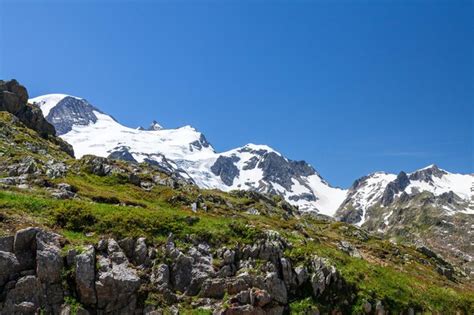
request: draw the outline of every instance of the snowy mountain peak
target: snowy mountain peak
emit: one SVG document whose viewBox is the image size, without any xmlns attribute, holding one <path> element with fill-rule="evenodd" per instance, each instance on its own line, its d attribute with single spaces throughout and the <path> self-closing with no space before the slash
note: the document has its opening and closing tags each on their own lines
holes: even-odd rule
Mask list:
<svg viewBox="0 0 474 315">
<path fill-rule="evenodd" d="M 155 131 L 165 129 L 155 120 L 154 119 L 148 128 L 149 131 Z"/>
<path fill-rule="evenodd" d="M 270 153 L 277 154 L 275 155 L 282 156 L 279 152 L 267 145 L 249 143 L 245 145 L 244 146 L 237 149 L 240 152 L 248 152 L 253 153 L 259 155 L 264 155 Z"/>
<path fill-rule="evenodd" d="M 433 164 L 408 174 L 402 171 L 398 175 L 381 172 L 374 173 L 356 180 L 348 192 L 347 197 L 341 205 L 336 214 L 337 217 L 345 221 L 362 225 L 368 218 L 366 214 L 370 208 L 378 205 L 386 207 L 402 199 L 410 198 L 424 192 L 429 192 L 436 198 L 444 198 L 443 196 L 447 194 L 454 194 L 460 199 L 465 206 L 458 209 L 459 211 L 469 213 L 473 211 L 469 207 L 469 202 L 473 198 L 474 176 L 472 175 L 454 174 L 446 171 Z"/>
<path fill-rule="evenodd" d="M 40 96 L 29 100 L 30 103 L 39 106 L 43 113 L 44 117 L 47 117 L 51 109 L 57 105 L 61 100 L 67 97 L 71 97 L 77 99 L 81 99 L 79 98 L 74 96 L 63 94 L 49 94 L 41 96 Z"/>
<path fill-rule="evenodd" d="M 416 171 L 420 171 L 430 169 L 439 169 L 439 167 L 435 164 L 431 164 L 418 170 Z"/>
<path fill-rule="evenodd" d="M 440 178 L 449 174 L 448 172 L 439 168 L 434 164 L 433 164 L 409 174 L 410 181 L 411 180 L 417 180 L 427 182 L 433 182 L 433 177 Z"/>
<path fill-rule="evenodd" d="M 30 103 L 37 104 L 43 112 L 43 114 L 48 121 L 54 125 L 58 136 L 63 135 L 69 132 L 73 129 L 73 126 L 85 126 L 98 122 L 97 113 L 102 113 L 102 112 L 90 104 L 87 100 L 73 96 L 61 94 L 49 94 L 51 95 L 41 96 L 30 100 Z M 108 117 L 113 120 L 111 116 Z"/>
</svg>

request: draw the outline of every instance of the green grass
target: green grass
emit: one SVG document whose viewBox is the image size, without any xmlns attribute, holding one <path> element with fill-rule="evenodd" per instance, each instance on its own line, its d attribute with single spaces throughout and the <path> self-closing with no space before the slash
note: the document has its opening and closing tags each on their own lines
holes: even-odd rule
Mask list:
<svg viewBox="0 0 474 315">
<path fill-rule="evenodd" d="M 66 248 L 80 248 L 85 244 L 95 243 L 103 235 L 112 236 L 116 238 L 146 236 L 157 244 L 162 243 L 171 232 L 182 246 L 191 238 L 208 241 L 215 246 L 242 244 L 251 244 L 261 238 L 263 231 L 269 227 L 278 231 L 293 244 L 284 254 L 292 260 L 294 265 L 309 264 L 314 255 L 326 257 L 337 267 L 345 281 L 356 288 L 357 300 L 352 312 L 358 312 L 363 302 L 381 300 L 393 310 L 403 310 L 413 306 L 416 310 L 446 312 L 455 309 L 461 309 L 466 313 L 474 307 L 474 296 L 470 290 L 464 292 L 453 283 L 448 282 L 438 275 L 429 267 L 416 262 L 396 269 L 394 264 L 390 264 L 390 253 L 395 245 L 385 241 L 372 238 L 362 243 L 356 239 L 350 239 L 354 243 L 359 242 L 362 249 L 376 256 L 383 254 L 389 264 L 384 266 L 365 260 L 350 257 L 336 248 L 338 239 L 346 239 L 351 227 L 346 228 L 342 223 L 327 223 L 310 219 L 305 227 L 305 232 L 311 235 L 312 241 L 294 231 L 295 222 L 260 216 L 256 219 L 237 212 L 231 216 L 221 214 L 222 210 L 194 213 L 185 207 L 168 205 L 160 195 L 160 190 L 149 192 L 133 192 L 133 187 L 122 184 L 132 191 L 130 199 L 140 198 L 147 207 L 123 206 L 92 202 L 88 199 L 58 200 L 50 198 L 39 193 L 33 194 L 21 191 L 0 191 L 0 212 L 8 215 L 14 213 L 34 218 L 41 224 L 59 231 L 69 242 Z M 291 308 L 298 312 L 313 305 L 313 301 L 308 296 L 293 302 Z M 119 196 L 127 194 L 127 190 L 119 185 L 115 184 Z M 80 187 L 87 186 L 78 179 L 74 182 Z M 99 183 L 107 188 L 107 184 Z"/>
<path fill-rule="evenodd" d="M 318 311 L 318 307 L 317 304 L 311 296 L 307 298 L 291 302 L 290 305 L 290 310 L 291 314 L 306 314 Z"/>
</svg>

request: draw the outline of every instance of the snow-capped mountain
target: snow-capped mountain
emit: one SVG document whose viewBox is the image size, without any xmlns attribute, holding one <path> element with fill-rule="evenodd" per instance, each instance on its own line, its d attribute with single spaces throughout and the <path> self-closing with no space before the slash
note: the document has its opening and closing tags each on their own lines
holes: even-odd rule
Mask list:
<svg viewBox="0 0 474 315">
<path fill-rule="evenodd" d="M 154 120 L 148 129 L 140 128 L 133 129 L 122 125 L 111 116 L 104 113 L 82 98 L 61 94 L 51 94 L 30 99 L 30 102 L 39 106 L 47 120 L 55 126 L 58 134 L 74 147 L 76 157 L 91 154 L 136 162 L 145 162 L 170 171 L 178 171 L 181 175 L 190 177 L 198 186 L 206 188 L 215 188 L 225 191 L 236 189 L 253 190 L 260 192 L 281 195 L 289 202 L 299 206 L 300 210 L 314 211 L 332 216 L 346 196 L 346 190 L 332 187 L 306 162 L 290 160 L 268 146 L 251 144 L 222 153 L 216 152 L 203 134 L 190 126 L 173 129 L 165 129 Z"/>
<path fill-rule="evenodd" d="M 400 172 L 398 175 L 379 172 L 358 179 L 349 190 L 346 198 L 335 214 L 337 219 L 358 225 L 370 231 L 378 233 L 398 241 L 403 240 L 413 243 L 426 245 L 470 270 L 474 270 L 474 178 L 474 174 L 455 174 L 439 168 L 435 165 L 431 165 L 411 173 Z"/>
<path fill-rule="evenodd" d="M 360 226 L 370 219 L 369 209 L 373 207 L 389 208 L 391 204 L 399 200 L 407 200 L 423 192 L 430 192 L 436 200 L 443 200 L 446 196 L 451 196 L 450 201 L 440 207 L 448 214 L 459 212 L 474 214 L 474 207 L 472 203 L 474 184 L 474 175 L 470 174 L 454 174 L 441 169 L 435 165 L 431 165 L 411 173 L 400 172 L 398 175 L 381 172 L 374 173 L 356 180 L 348 192 L 346 198 L 337 212 L 335 216 L 344 221 L 356 224 Z"/>
<path fill-rule="evenodd" d="M 225 191 L 240 189 L 280 195 L 303 211 L 314 211 L 359 225 L 365 225 L 373 216 L 374 209 L 385 208 L 389 213 L 391 204 L 412 198 L 423 192 L 432 193 L 438 205 L 444 200 L 450 200 L 439 206 L 447 213 L 474 213 L 472 202 L 473 175 L 452 174 L 433 165 L 408 174 L 402 172 L 398 175 L 379 172 L 358 179 L 348 191 L 333 187 L 322 178 L 311 165 L 303 161 L 292 161 L 273 149 L 265 145 L 248 144 L 242 147 L 219 153 L 215 150 L 202 133 L 190 126 L 173 129 L 165 129 L 154 120 L 148 128 L 130 128 L 123 125 L 82 98 L 61 94 L 50 94 L 29 100 L 40 107 L 48 121 L 55 126 L 58 134 L 66 141 L 73 145 L 76 157 L 91 154 L 136 162 L 146 162 L 169 172 L 177 172 L 182 176 L 193 180 L 199 187 L 219 189 Z"/>
</svg>

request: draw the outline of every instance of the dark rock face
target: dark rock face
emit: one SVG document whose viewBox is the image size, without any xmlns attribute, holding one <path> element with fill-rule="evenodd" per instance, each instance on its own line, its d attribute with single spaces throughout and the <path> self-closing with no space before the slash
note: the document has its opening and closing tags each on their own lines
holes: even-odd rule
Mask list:
<svg viewBox="0 0 474 315">
<path fill-rule="evenodd" d="M 35 130 L 44 138 L 55 135 L 55 128 L 44 118 L 40 109 L 28 104 L 28 94 L 26 88 L 21 85 L 15 80 L 6 81 L 0 80 L 0 110 L 9 112 L 17 117 L 24 124 L 29 128 Z"/>
<path fill-rule="evenodd" d="M 346 211 L 338 211 L 337 218 L 339 220 L 347 223 L 354 224 L 360 221 L 363 214 L 363 210 L 359 208 L 357 209 L 353 209 L 355 210 L 350 209 Z"/>
<path fill-rule="evenodd" d="M 256 156 L 254 156 L 248 161 L 246 163 L 243 168 L 243 170 L 247 170 L 254 169 L 256 166 L 259 160 Z"/>
<path fill-rule="evenodd" d="M 129 162 L 136 163 L 137 162 L 129 151 L 129 148 L 127 147 L 122 147 L 124 146 L 116 148 L 113 152 L 111 152 L 108 157 L 110 159 L 121 160 Z"/>
<path fill-rule="evenodd" d="M 283 157 L 274 152 L 269 152 L 264 155 L 263 159 L 259 162 L 257 166 L 263 170 L 263 179 L 266 181 L 278 183 L 286 189 L 291 191 L 291 186 L 293 185 L 292 178 L 300 176 L 308 176 L 316 174 L 314 170 L 310 165 L 303 161 L 291 161 L 287 160 Z"/>
<path fill-rule="evenodd" d="M 178 165 L 161 154 L 148 154 L 146 158 L 145 157 L 144 162 L 157 170 L 170 176 L 175 182 L 178 185 L 187 183 L 188 184 L 195 184 L 193 180 L 186 171 L 179 167 Z"/>
<path fill-rule="evenodd" d="M 431 167 L 420 170 L 411 174 L 410 175 L 409 180 L 413 180 L 422 181 L 430 183 L 433 182 L 431 177 L 436 177 L 440 178 L 444 175 L 448 173 L 440 169 L 435 165 L 432 165 Z"/>
<path fill-rule="evenodd" d="M 367 180 L 370 177 L 368 176 L 363 176 L 363 177 L 356 179 L 349 189 L 351 193 L 355 191 L 365 185 Z"/>
<path fill-rule="evenodd" d="M 234 163 L 235 157 L 220 156 L 212 166 L 211 170 L 215 175 L 220 176 L 221 180 L 228 186 L 230 186 L 233 184 L 234 178 L 238 176 L 240 172 Z"/>
<path fill-rule="evenodd" d="M 315 198 L 314 194 L 308 193 L 302 193 L 304 194 L 290 196 L 289 199 L 293 201 L 303 200 L 310 201 L 316 201 L 316 196 Z"/>
<path fill-rule="evenodd" d="M 417 245 L 416 250 L 435 261 L 437 265 L 437 272 L 441 275 L 442 275 L 451 280 L 454 280 L 454 270 L 453 266 L 446 261 L 429 248 L 423 245 Z"/>
<path fill-rule="evenodd" d="M 49 113 L 46 118 L 46 120 L 53 124 L 56 129 L 57 135 L 62 135 L 72 130 L 72 125 L 86 125 L 97 122 L 97 118 L 93 111 L 101 112 L 91 105 L 85 100 L 67 96 L 61 100 Z"/>
<path fill-rule="evenodd" d="M 201 148 L 206 148 L 210 146 L 210 144 L 207 140 L 203 134 L 201 134 L 200 137 L 200 139 L 195 141 L 191 142 L 189 146 L 190 146 L 190 150 L 193 151 L 193 148 L 199 150 L 203 149 Z"/>
<path fill-rule="evenodd" d="M 276 153 L 265 149 L 253 149 L 249 147 L 243 147 L 237 152 L 242 153 L 250 153 L 256 155 L 247 160 L 242 169 L 247 170 L 258 168 L 262 169 L 263 175 L 259 186 L 253 188 L 259 191 L 272 194 L 278 194 L 278 192 L 272 188 L 272 183 L 276 183 L 290 191 L 294 184 L 293 180 L 299 181 L 300 177 L 306 177 L 316 174 L 315 170 L 308 164 L 303 161 L 291 161 Z M 236 155 L 230 156 L 220 156 L 210 170 L 216 175 L 220 176 L 222 180 L 226 185 L 231 186 L 235 177 L 239 176 L 240 172 L 235 163 L 241 159 Z M 292 196 L 292 200 L 300 200 L 315 201 L 316 197 L 309 193 L 298 196 Z M 306 185 L 301 181 L 299 182 L 303 185 Z"/>
<path fill-rule="evenodd" d="M 406 173 L 402 171 L 398 175 L 396 179 L 388 184 L 385 189 L 382 197 L 381 201 L 384 206 L 386 206 L 393 202 L 393 199 L 396 194 L 402 191 L 409 185 L 410 181 Z"/>
</svg>

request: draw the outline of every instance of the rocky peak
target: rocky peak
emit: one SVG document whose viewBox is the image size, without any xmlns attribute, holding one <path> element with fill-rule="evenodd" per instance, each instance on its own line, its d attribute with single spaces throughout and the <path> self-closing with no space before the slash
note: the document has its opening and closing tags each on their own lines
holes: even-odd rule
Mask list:
<svg viewBox="0 0 474 315">
<path fill-rule="evenodd" d="M 238 152 L 243 153 L 245 152 L 261 156 L 265 155 L 266 153 L 273 152 L 277 152 L 270 147 L 266 145 L 258 145 L 250 143 L 238 149 Z"/>
<path fill-rule="evenodd" d="M 147 130 L 151 131 L 155 131 L 163 129 L 163 127 L 159 124 L 157 124 L 159 123 L 155 120 L 154 119 L 150 125 Z"/>
<path fill-rule="evenodd" d="M 258 163 L 257 167 L 263 170 L 263 179 L 267 181 L 277 183 L 286 189 L 290 190 L 293 185 L 292 179 L 295 177 L 306 176 L 314 175 L 316 172 L 310 165 L 303 161 L 294 161 L 288 160 L 278 154 L 274 152 L 269 152 L 264 155 L 262 160 Z"/>
<path fill-rule="evenodd" d="M 432 183 L 433 181 L 433 177 L 441 178 L 443 175 L 448 174 L 447 172 L 441 169 L 437 167 L 437 165 L 433 164 L 432 165 L 416 171 L 410 174 L 409 177 L 410 180 L 424 181 L 425 182 Z"/>
<path fill-rule="evenodd" d="M 208 148 L 211 146 L 204 135 L 205 134 L 200 133 L 199 140 L 196 140 L 190 143 L 190 150 L 193 151 L 193 149 L 201 150 L 203 148 Z"/>
<path fill-rule="evenodd" d="M 234 163 L 240 159 L 236 157 L 219 156 L 216 161 L 211 167 L 211 171 L 217 176 L 219 176 L 223 183 L 228 186 L 232 186 L 235 177 L 239 175 L 239 170 Z"/>
<path fill-rule="evenodd" d="M 354 181 L 350 188 L 349 187 L 350 192 L 353 192 L 365 185 L 366 185 L 367 179 L 372 175 L 367 175 L 369 176 L 364 176 L 359 178 Z"/>
<path fill-rule="evenodd" d="M 130 148 L 126 146 L 120 146 L 115 148 L 114 149 L 109 155 L 108 158 L 111 159 L 126 161 L 134 163 L 138 163 L 130 152 Z"/>
<path fill-rule="evenodd" d="M 86 100 L 70 96 L 66 96 L 51 109 L 46 117 L 47 120 L 55 126 L 58 135 L 62 135 L 71 131 L 74 125 L 86 126 L 97 121 L 97 117 L 93 111 L 101 112 L 86 101 Z"/>
</svg>

